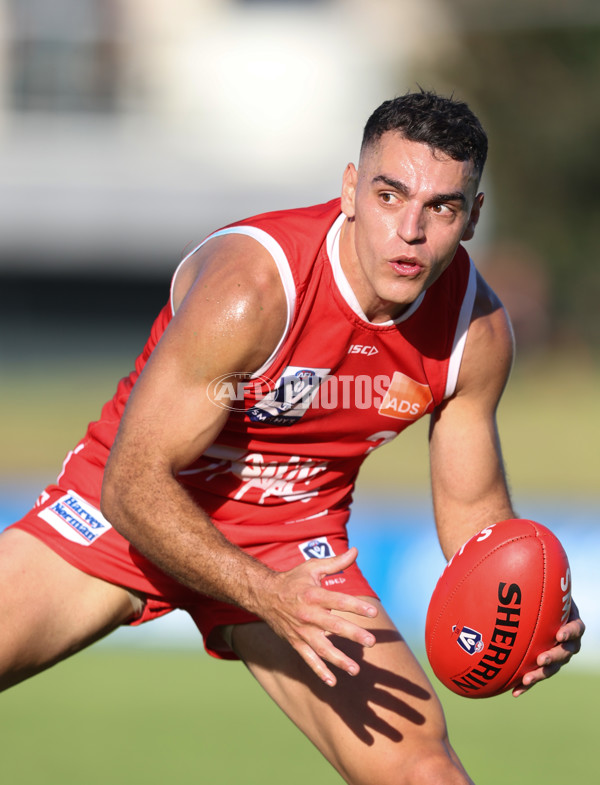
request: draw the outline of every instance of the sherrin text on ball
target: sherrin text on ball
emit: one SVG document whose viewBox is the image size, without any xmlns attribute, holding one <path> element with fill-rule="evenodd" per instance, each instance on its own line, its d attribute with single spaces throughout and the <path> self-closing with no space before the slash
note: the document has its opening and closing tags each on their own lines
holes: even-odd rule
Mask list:
<svg viewBox="0 0 600 785">
<path fill-rule="evenodd" d="M 567 556 L 558 538 L 545 526 L 527 519 L 510 519 L 488 526 L 465 543 L 449 562 L 441 576 L 431 597 L 426 620 L 426 652 L 433 671 L 443 684 L 457 694 L 474 698 L 490 697 L 512 689 L 519 684 L 524 673 L 536 668 L 536 656 L 555 645 L 556 632 L 569 618 L 571 599 L 571 574 Z"/>
</svg>

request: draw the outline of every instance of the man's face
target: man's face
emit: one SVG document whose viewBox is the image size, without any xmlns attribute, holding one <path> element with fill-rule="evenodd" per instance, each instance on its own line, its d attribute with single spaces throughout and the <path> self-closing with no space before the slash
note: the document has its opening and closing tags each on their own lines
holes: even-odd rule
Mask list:
<svg viewBox="0 0 600 785">
<path fill-rule="evenodd" d="M 344 224 L 340 244 L 342 266 L 363 310 L 373 322 L 398 317 L 427 288 L 436 280 L 452 261 L 459 243 L 472 237 L 484 195 L 477 195 L 478 176 L 472 163 L 455 161 L 439 151 L 432 151 L 427 145 L 409 141 L 397 132 L 387 132 L 361 155 L 358 170 L 350 163 L 343 174 L 342 209 L 349 220 Z"/>
</svg>

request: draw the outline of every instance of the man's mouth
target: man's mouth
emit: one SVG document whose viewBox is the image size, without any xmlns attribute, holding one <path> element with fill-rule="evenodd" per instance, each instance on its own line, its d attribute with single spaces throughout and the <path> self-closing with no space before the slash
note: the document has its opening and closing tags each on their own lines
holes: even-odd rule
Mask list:
<svg viewBox="0 0 600 785">
<path fill-rule="evenodd" d="M 415 277 L 423 270 L 422 265 L 416 260 L 409 258 L 399 258 L 394 260 L 390 260 L 389 264 L 397 275 L 403 277 Z"/>
</svg>

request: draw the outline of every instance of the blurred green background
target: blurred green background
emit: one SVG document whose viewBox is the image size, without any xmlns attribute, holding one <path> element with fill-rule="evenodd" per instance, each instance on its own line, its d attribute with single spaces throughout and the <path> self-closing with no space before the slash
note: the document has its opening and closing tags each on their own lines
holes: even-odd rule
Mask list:
<svg viewBox="0 0 600 785">
<path fill-rule="evenodd" d="M 169 277 L 184 251 L 218 226 L 260 211 L 324 201 L 337 194 L 344 164 L 356 159 L 363 123 L 378 102 L 420 85 L 467 100 L 483 120 L 490 138 L 490 158 L 482 185 L 487 198 L 477 236 L 468 247 L 479 267 L 501 296 L 514 322 L 518 346 L 516 365 L 499 413 L 505 457 L 516 500 L 525 506 L 586 507 L 585 528 L 574 535 L 596 545 L 600 505 L 599 396 L 600 202 L 597 140 L 600 129 L 600 6 L 593 0 L 394 0 L 110 0 L 0 0 L 0 440 L 0 485 L 7 516 L 20 514 L 42 485 L 54 478 L 64 457 L 130 366 L 168 292 Z M 238 665 L 212 662 L 200 652 L 200 643 L 163 650 L 161 638 L 142 644 L 105 644 L 0 697 L 0 740 L 5 778 L 15 783 L 148 782 L 221 778 L 224 782 L 339 781 L 309 745 L 269 703 Z M 598 654 L 520 700 L 466 701 L 443 692 L 455 744 L 478 783 L 597 782 L 600 772 L 591 737 L 598 725 Z M 390 492 L 428 502 L 426 423 L 373 454 L 360 477 L 357 498 L 383 501 Z M 595 545 L 578 579 L 593 612 L 589 640 L 597 648 Z"/>
<path fill-rule="evenodd" d="M 160 785 L 166 781 L 243 783 L 258 785 L 268 782 L 339 784 L 343 781 L 252 681 L 240 663 L 218 663 L 185 651 L 147 650 L 142 654 L 113 649 L 102 652 L 92 650 L 4 694 L 0 706 L 2 728 L 1 741 L 3 778 L 16 785 L 29 785 L 33 782 L 95 785 L 141 783 Z M 599 675 L 570 673 L 517 700 L 507 695 L 475 702 L 444 691 L 443 698 L 451 730 L 451 739 L 475 782 L 484 785 L 532 785 L 536 782 L 557 785 L 574 780 L 591 785 L 599 780 L 600 766 L 593 751 L 600 715 L 596 701 L 589 698 L 600 689 Z"/>
</svg>

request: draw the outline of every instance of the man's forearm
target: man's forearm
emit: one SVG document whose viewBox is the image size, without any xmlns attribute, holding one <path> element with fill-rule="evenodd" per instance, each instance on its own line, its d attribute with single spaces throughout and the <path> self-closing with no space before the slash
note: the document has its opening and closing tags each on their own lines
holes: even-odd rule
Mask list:
<svg viewBox="0 0 600 785">
<path fill-rule="evenodd" d="M 271 570 L 228 541 L 214 525 L 208 515 L 198 507 L 173 477 L 161 479 L 160 490 L 141 490 L 144 483 L 107 483 L 103 489 L 102 500 L 103 512 L 116 530 L 147 558 L 180 583 L 200 593 L 241 606 L 254 613 L 260 613 L 259 591 L 274 574 Z"/>
</svg>

